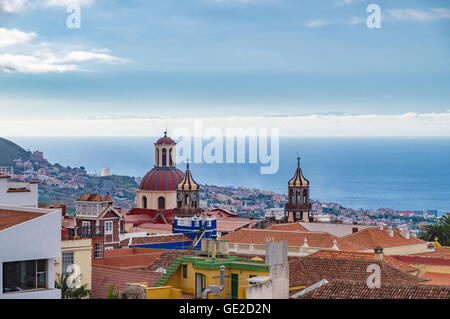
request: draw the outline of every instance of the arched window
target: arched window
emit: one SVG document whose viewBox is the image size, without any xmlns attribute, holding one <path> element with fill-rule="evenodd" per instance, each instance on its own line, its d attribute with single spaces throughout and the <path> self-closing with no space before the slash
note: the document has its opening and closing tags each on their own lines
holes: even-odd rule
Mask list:
<svg viewBox="0 0 450 319">
<path fill-rule="evenodd" d="M 162 149 L 162 166 L 167 166 L 166 153 L 166 149 L 164 149 L 166 148 Z"/>
<path fill-rule="evenodd" d="M 189 195 L 187 194 L 185 194 L 185 206 L 188 207 L 189 207 Z"/>
<path fill-rule="evenodd" d="M 169 166 L 173 166 L 172 155 L 172 149 L 170 149 L 169 152 Z"/>
<path fill-rule="evenodd" d="M 161 196 L 161 197 L 158 198 L 158 209 L 165 209 L 165 198 Z"/>
<path fill-rule="evenodd" d="M 293 201 L 293 192 L 291 188 L 289 191 L 289 203 L 291 203 L 292 205 Z"/>
<path fill-rule="evenodd" d="M 304 190 L 303 193 L 303 202 L 306 203 L 308 202 L 308 195 L 307 190 Z"/>
<path fill-rule="evenodd" d="M 160 160 L 159 155 L 160 157 L 159 150 L 160 149 L 156 149 L 156 166 L 159 166 L 160 164 Z"/>
<path fill-rule="evenodd" d="M 296 190 L 296 204 L 300 204 L 301 202 L 300 194 L 300 190 Z"/>
<path fill-rule="evenodd" d="M 148 197 L 144 196 L 142 198 L 142 204 L 144 209 L 148 208 L 147 207 L 147 198 Z"/>
</svg>

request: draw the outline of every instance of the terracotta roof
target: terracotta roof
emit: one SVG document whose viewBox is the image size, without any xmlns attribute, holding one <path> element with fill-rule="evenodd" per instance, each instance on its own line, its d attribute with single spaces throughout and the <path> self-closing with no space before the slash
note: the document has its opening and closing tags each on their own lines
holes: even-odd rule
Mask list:
<svg viewBox="0 0 450 319">
<path fill-rule="evenodd" d="M 308 256 L 308 257 L 327 258 L 353 259 L 358 260 L 371 260 L 371 261 L 375 260 L 375 253 L 347 251 L 340 251 L 322 250 Z M 391 256 L 383 255 L 383 261 L 400 270 L 408 272 L 416 272 L 419 270 L 407 264 L 397 260 Z"/>
<path fill-rule="evenodd" d="M 123 269 L 115 267 L 98 265 L 92 264 L 92 275 L 91 279 L 92 285 L 92 289 L 91 296 L 95 298 L 106 298 L 110 286 L 114 284 L 116 292 L 123 292 L 126 283 L 146 283 L 150 286 L 153 286 L 160 278 L 162 274 L 154 271 L 139 269 Z"/>
<path fill-rule="evenodd" d="M 166 269 L 170 267 L 178 257 L 185 255 L 194 255 L 196 251 L 190 250 L 167 250 L 166 252 L 162 253 L 160 257 L 152 264 L 148 267 L 149 270 L 154 271 L 160 268 Z"/>
<path fill-rule="evenodd" d="M 289 231 L 270 230 L 262 229 L 241 229 L 239 230 L 228 234 L 222 237 L 222 239 L 230 241 L 230 243 L 259 244 L 265 244 L 268 238 L 272 238 L 276 241 L 288 240 L 288 246 L 303 246 L 305 238 L 307 239 L 307 243 L 309 247 L 326 248 L 332 248 L 334 244 L 335 239 L 340 250 L 355 251 L 362 250 L 363 248 L 351 242 L 325 232 L 311 232 Z"/>
<path fill-rule="evenodd" d="M 436 248 L 435 251 L 432 252 L 420 253 L 409 255 L 410 256 L 430 257 L 431 258 L 439 258 L 450 259 L 450 249 L 442 249 Z"/>
<path fill-rule="evenodd" d="M 431 265 L 446 266 L 450 266 L 450 259 L 444 258 L 420 257 L 422 256 L 409 256 L 405 255 L 405 256 L 396 255 L 391 257 L 404 263 L 412 264 L 417 265 Z"/>
<path fill-rule="evenodd" d="M 439 273 L 431 272 L 426 272 L 422 274 L 421 273 L 420 277 L 425 279 L 429 279 L 430 281 L 426 283 L 429 285 L 433 285 L 450 286 L 450 273 L 448 274 Z"/>
<path fill-rule="evenodd" d="M 287 223 L 283 224 L 275 224 L 265 229 L 270 230 L 278 230 L 293 231 L 297 231 L 308 232 L 309 230 L 307 229 L 299 223 Z"/>
<path fill-rule="evenodd" d="M 450 287 L 445 287 L 421 285 L 382 283 L 380 288 L 369 288 L 365 282 L 352 281 L 334 280 L 322 286 L 307 293 L 298 299 L 450 299 Z"/>
<path fill-rule="evenodd" d="M 236 221 L 220 220 L 218 221 L 217 222 L 217 231 L 222 232 L 231 232 L 251 224 L 248 222 Z"/>
<path fill-rule="evenodd" d="M 378 228 L 368 228 L 359 231 L 355 233 L 342 237 L 344 239 L 350 241 L 359 245 L 367 249 L 372 249 L 378 246 L 384 248 L 401 246 L 421 244 L 427 243 L 420 239 L 411 237 L 407 239 L 401 236 L 398 230 L 393 229 L 394 235 L 393 237 L 387 234 L 387 227 L 382 230 Z"/>
<path fill-rule="evenodd" d="M 146 268 L 158 259 L 165 250 L 159 249 L 132 248 L 131 248 L 124 248 L 120 249 L 105 251 L 104 258 L 100 259 L 94 259 L 93 262 L 94 264 L 99 265 L 110 266 L 120 268 Z"/>
<path fill-rule="evenodd" d="M 75 201 L 81 201 L 100 202 L 108 202 L 112 201 L 112 200 L 108 193 L 105 197 L 103 197 L 98 194 L 84 194 Z"/>
<path fill-rule="evenodd" d="M 133 223 L 133 226 L 141 226 L 137 223 L 151 223 L 154 217 L 158 214 L 158 210 L 153 209 L 149 209 L 133 208 L 125 216 L 125 221 L 128 223 Z M 164 217 L 169 224 L 173 223 L 174 213 L 174 209 L 166 209 L 162 211 Z M 161 224 L 165 224 L 164 220 L 160 215 L 152 222 Z M 133 216 L 137 215 L 142 215 L 139 217 L 140 221 L 133 221 Z"/>
<path fill-rule="evenodd" d="M 65 218 L 61 220 L 62 228 L 74 228 L 75 226 L 75 219 L 73 218 Z"/>
<path fill-rule="evenodd" d="M 161 243 L 175 242 L 186 241 L 192 241 L 191 239 L 184 234 L 168 234 L 170 235 L 165 235 L 159 236 L 161 235 L 142 237 L 138 237 L 132 238 L 132 242 L 128 245 L 140 245 L 144 244 Z"/>
<path fill-rule="evenodd" d="M 366 283 L 369 274 L 367 271 L 368 265 L 377 264 L 381 267 L 381 279 L 382 283 L 411 284 L 416 284 L 427 281 L 395 268 L 386 262 L 379 262 L 371 260 L 344 259 L 308 257 L 289 257 L 289 273 L 290 287 L 304 285 L 309 286 L 324 279 L 329 281 L 334 280 L 351 280 L 360 281 Z"/>
<path fill-rule="evenodd" d="M 0 231 L 14 226 L 25 222 L 39 217 L 43 215 L 45 215 L 45 213 L 40 213 L 23 211 L 19 210 L 10 210 L 0 209 Z"/>
</svg>

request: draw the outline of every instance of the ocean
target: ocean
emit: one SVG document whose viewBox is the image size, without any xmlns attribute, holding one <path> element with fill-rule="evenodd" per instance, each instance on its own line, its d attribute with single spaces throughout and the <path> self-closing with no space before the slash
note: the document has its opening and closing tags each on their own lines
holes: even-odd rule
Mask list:
<svg viewBox="0 0 450 319">
<path fill-rule="evenodd" d="M 286 193 L 288 180 L 293 177 L 297 164 L 297 152 L 301 157 L 301 165 L 304 176 L 310 181 L 311 198 L 325 202 L 337 202 L 346 207 L 357 209 L 362 208 L 366 209 L 389 208 L 401 210 L 420 210 L 425 209 L 438 210 L 440 215 L 450 211 L 450 138 L 280 138 L 280 163 L 278 173 L 270 175 L 260 175 L 260 164 L 221 164 L 191 163 L 191 170 L 196 181 L 203 184 L 226 186 L 240 186 Z M 60 137 L 6 137 L 26 149 L 43 151 L 46 159 L 53 163 L 59 163 L 64 166 L 78 167 L 83 166 L 91 173 L 100 173 L 103 167 L 109 167 L 113 175 L 142 176 L 154 166 L 154 143 L 157 138 L 147 137 Z M 182 163 L 177 166 L 184 172 L 186 165 Z"/>
</svg>

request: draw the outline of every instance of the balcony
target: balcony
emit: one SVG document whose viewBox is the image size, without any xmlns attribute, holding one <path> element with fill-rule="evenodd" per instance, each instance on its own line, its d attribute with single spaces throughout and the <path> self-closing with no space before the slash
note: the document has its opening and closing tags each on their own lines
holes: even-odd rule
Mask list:
<svg viewBox="0 0 450 319">
<path fill-rule="evenodd" d="M 77 236 L 81 238 L 103 238 L 104 236 L 104 231 L 103 227 L 97 226 L 93 226 L 95 227 L 76 227 L 72 229 L 69 229 L 69 237 L 73 237 Z"/>
<path fill-rule="evenodd" d="M 286 204 L 286 208 L 287 210 L 302 211 L 311 211 L 312 207 L 312 204 L 310 203 L 297 204 L 293 203 L 288 203 Z"/>
</svg>

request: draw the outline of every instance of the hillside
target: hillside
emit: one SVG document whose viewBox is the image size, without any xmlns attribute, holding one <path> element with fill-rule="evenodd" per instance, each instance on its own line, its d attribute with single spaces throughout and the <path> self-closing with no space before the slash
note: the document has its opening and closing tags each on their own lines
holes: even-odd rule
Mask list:
<svg viewBox="0 0 450 319">
<path fill-rule="evenodd" d="M 0 166 L 12 166 L 13 164 L 13 160 L 18 158 L 22 158 L 24 160 L 28 160 L 30 157 L 30 153 L 25 150 L 21 147 L 14 143 L 6 139 L 0 138 Z"/>
</svg>

